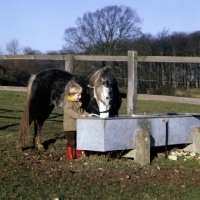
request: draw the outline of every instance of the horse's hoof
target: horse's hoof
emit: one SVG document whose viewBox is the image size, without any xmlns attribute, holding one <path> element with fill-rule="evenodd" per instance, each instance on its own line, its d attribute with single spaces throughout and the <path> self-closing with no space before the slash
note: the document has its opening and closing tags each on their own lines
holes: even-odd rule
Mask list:
<svg viewBox="0 0 200 200">
<path fill-rule="evenodd" d="M 18 151 L 22 151 L 23 147 L 24 146 L 20 143 L 22 142 L 16 141 L 16 150 Z"/>
<path fill-rule="evenodd" d="M 36 149 L 39 151 L 45 151 L 45 149 L 43 145 L 39 145 L 35 147 L 37 148 Z"/>
</svg>

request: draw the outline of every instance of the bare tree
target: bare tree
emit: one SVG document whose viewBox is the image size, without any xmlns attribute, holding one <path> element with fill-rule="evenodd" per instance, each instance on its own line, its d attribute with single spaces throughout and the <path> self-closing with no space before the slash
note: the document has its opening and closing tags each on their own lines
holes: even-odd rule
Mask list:
<svg viewBox="0 0 200 200">
<path fill-rule="evenodd" d="M 64 33 L 64 39 L 66 43 L 63 47 L 63 50 L 71 50 L 77 52 L 84 52 L 84 53 L 100 55 L 102 54 L 111 55 L 118 55 L 123 45 L 124 41 L 136 39 L 141 33 L 139 25 L 140 25 L 141 21 L 136 11 L 129 7 L 121 6 L 106 6 L 105 8 L 99 9 L 94 12 L 88 12 L 84 14 L 82 18 L 79 17 L 76 22 L 77 27 L 73 28 L 67 28 Z"/>
<path fill-rule="evenodd" d="M 17 55 L 20 54 L 21 48 L 19 43 L 17 39 L 13 39 L 8 43 L 6 45 L 6 50 L 9 54 L 13 55 Z"/>
<path fill-rule="evenodd" d="M 34 50 L 30 47 L 28 46 L 23 48 L 23 53 L 26 55 L 41 55 L 42 53 L 38 50 Z"/>
<path fill-rule="evenodd" d="M 4 54 L 3 53 L 3 51 L 0 46 L 0 55 Z"/>
</svg>

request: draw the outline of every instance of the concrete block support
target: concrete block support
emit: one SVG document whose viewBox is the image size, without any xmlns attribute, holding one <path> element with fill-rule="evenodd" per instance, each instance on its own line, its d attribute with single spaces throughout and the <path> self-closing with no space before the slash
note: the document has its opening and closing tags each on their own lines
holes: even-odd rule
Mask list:
<svg viewBox="0 0 200 200">
<path fill-rule="evenodd" d="M 195 127 L 193 130 L 193 150 L 195 153 L 199 153 L 200 155 L 200 127 Z"/>
<path fill-rule="evenodd" d="M 135 154 L 135 159 L 134 157 L 135 162 L 141 165 L 145 165 L 149 163 L 150 163 L 150 133 L 148 131 L 144 131 L 142 130 L 138 132 L 136 136 L 135 147 L 136 145 Z"/>
<path fill-rule="evenodd" d="M 193 143 L 189 144 L 186 148 L 183 149 L 186 151 L 192 152 L 200 154 L 200 127 L 194 127 L 193 130 Z"/>
</svg>

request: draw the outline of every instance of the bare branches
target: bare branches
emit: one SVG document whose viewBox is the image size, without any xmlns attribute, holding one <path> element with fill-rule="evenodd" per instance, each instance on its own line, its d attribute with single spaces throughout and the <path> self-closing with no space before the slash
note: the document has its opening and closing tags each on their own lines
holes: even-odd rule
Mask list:
<svg viewBox="0 0 200 200">
<path fill-rule="evenodd" d="M 20 54 L 21 48 L 17 39 L 13 39 L 8 43 L 6 45 L 6 49 L 8 53 L 12 55 L 16 55 Z"/>
<path fill-rule="evenodd" d="M 84 14 L 82 18 L 79 17 L 76 22 L 77 28 L 67 28 L 64 33 L 64 39 L 66 42 L 64 48 L 68 49 L 72 47 L 74 51 L 79 52 L 85 52 L 89 54 L 93 54 L 100 55 L 104 54 L 109 55 L 117 55 L 124 40 L 136 39 L 140 34 L 140 29 L 139 24 L 142 22 L 135 10 L 131 9 L 130 7 L 120 6 L 107 6 L 102 9 L 100 9 L 94 12 L 88 12 Z"/>
</svg>

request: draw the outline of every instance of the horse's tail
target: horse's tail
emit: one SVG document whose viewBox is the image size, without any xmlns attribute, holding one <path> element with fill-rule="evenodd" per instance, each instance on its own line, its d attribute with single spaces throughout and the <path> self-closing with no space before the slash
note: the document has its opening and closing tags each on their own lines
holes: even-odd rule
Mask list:
<svg viewBox="0 0 200 200">
<path fill-rule="evenodd" d="M 17 144 L 17 149 L 22 149 L 22 148 L 25 144 L 27 138 L 30 132 L 30 128 L 29 113 L 30 104 L 31 96 L 31 90 L 33 82 L 36 76 L 34 75 L 32 75 L 29 80 L 26 97 L 24 110 L 21 119 L 19 129 L 19 136 L 16 146 Z"/>
</svg>

